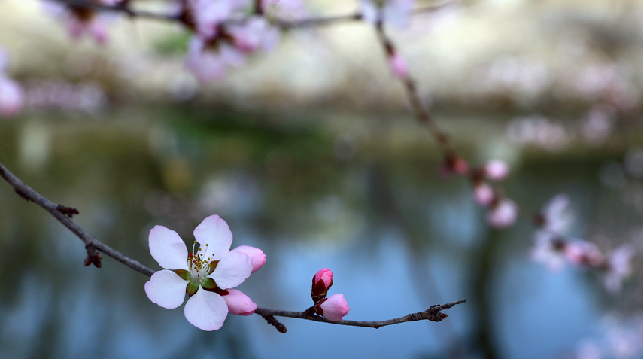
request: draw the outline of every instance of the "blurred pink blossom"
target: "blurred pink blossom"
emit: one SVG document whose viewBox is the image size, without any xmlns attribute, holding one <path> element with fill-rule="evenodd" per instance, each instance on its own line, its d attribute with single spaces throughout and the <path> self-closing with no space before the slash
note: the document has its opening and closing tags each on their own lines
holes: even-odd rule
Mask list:
<svg viewBox="0 0 643 359">
<path fill-rule="evenodd" d="M 565 258 L 571 263 L 580 266 L 598 267 L 604 263 L 605 258 L 597 246 L 593 243 L 578 239 L 566 243 L 564 251 Z"/>
<path fill-rule="evenodd" d="M 609 266 L 604 276 L 604 283 L 608 291 L 612 293 L 617 293 L 621 291 L 623 281 L 632 274 L 632 268 L 631 264 L 635 251 L 631 245 L 626 244 L 619 247 L 610 254 L 608 264 Z"/>
<path fill-rule="evenodd" d="M 398 27 L 405 27 L 409 25 L 412 8 L 415 1 L 413 0 L 362 0 L 360 3 L 363 19 L 372 23 L 376 23 L 381 20 L 383 23 L 392 25 Z"/>
<path fill-rule="evenodd" d="M 391 70 L 396 77 L 400 79 L 404 79 L 408 77 L 408 65 L 404 57 L 403 57 L 397 52 L 389 56 L 389 66 Z"/>
<path fill-rule="evenodd" d="M 249 19 L 242 25 L 231 25 L 228 30 L 234 38 L 234 46 L 243 53 L 250 53 L 259 50 L 267 51 L 273 48 L 279 39 L 279 32 L 276 28 L 271 26 L 264 17 L 255 16 Z"/>
<path fill-rule="evenodd" d="M 51 1 L 45 1 L 43 3 L 47 11 L 53 15 L 60 18 L 65 24 L 72 39 L 79 39 L 83 34 L 88 34 L 94 38 L 97 43 L 102 44 L 106 43 L 107 39 L 107 31 L 105 21 L 106 17 L 89 8 L 66 6 L 60 3 Z"/>
<path fill-rule="evenodd" d="M 338 321 L 342 320 L 345 315 L 347 315 L 350 309 L 345 299 L 343 294 L 334 294 L 320 302 L 316 307 L 317 312 L 324 317 L 332 321 Z"/>
<path fill-rule="evenodd" d="M 505 198 L 498 202 L 494 208 L 492 208 L 488 214 L 488 221 L 491 226 L 498 228 L 505 228 L 511 226 L 516 221 L 518 213 L 518 207 L 514 201 Z"/>
<path fill-rule="evenodd" d="M 194 73 L 198 80 L 202 83 L 210 82 L 223 76 L 228 66 L 237 66 L 245 63 L 245 54 L 241 52 L 234 47 L 225 43 L 221 43 L 214 49 L 206 48 L 205 40 L 195 35 L 191 40 L 185 62 L 188 69 Z"/>
<path fill-rule="evenodd" d="M 484 169 L 486 177 L 491 180 L 500 181 L 505 179 L 509 173 L 509 168 L 508 164 L 504 161 L 500 160 L 490 160 L 485 164 Z"/>
<path fill-rule="evenodd" d="M 12 116 L 17 114 L 22 109 L 24 102 L 24 94 L 22 89 L 18 83 L 7 76 L 5 73 L 8 62 L 8 54 L 0 47 L 0 116 Z"/>
<path fill-rule="evenodd" d="M 481 205 L 487 207 L 491 205 L 495 198 L 495 190 L 490 186 L 486 183 L 482 182 L 474 186 L 474 195 L 477 202 Z"/>
</svg>

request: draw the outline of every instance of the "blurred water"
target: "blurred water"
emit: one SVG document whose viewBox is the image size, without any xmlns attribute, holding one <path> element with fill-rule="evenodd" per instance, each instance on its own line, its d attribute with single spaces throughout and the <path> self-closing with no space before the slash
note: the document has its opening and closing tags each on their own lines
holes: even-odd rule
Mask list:
<svg viewBox="0 0 643 359">
<path fill-rule="evenodd" d="M 228 316 L 224 328 L 215 332 L 201 332 L 186 321 L 181 310 L 165 310 L 148 301 L 142 288 L 147 278 L 106 257 L 102 269 L 83 267 L 84 249 L 79 240 L 38 207 L 19 198 L 5 183 L 0 185 L 0 358 L 169 358 L 186 356 L 208 358 L 325 358 L 329 357 L 418 358 L 493 355 L 510 358 L 560 357 L 574 349 L 580 339 L 592 333 L 604 307 L 596 280 L 570 268 L 554 274 L 528 260 L 532 226 L 526 219 L 508 231 L 492 231 L 485 226 L 485 213 L 474 204 L 468 184 L 462 179 L 442 180 L 437 174 L 437 152 L 372 140 L 369 144 L 361 132 L 348 132 L 337 136 L 317 127 L 273 123 L 270 118 L 249 121 L 247 114 L 204 116 L 195 111 L 176 112 L 127 110 L 118 113 L 87 118 L 34 116 L 0 124 L 0 160 L 37 191 L 54 201 L 80 209 L 76 223 L 103 242 L 155 269 L 159 268 L 148 253 L 147 234 L 156 223 L 176 230 L 189 244 L 192 230 L 205 217 L 216 212 L 230 224 L 235 245 L 247 244 L 263 248 L 269 262 L 239 287 L 262 307 L 301 311 L 310 306 L 310 279 L 318 269 L 328 267 L 336 273 L 331 293 L 343 293 L 352 309 L 346 320 L 382 320 L 422 310 L 434 304 L 467 298 L 468 303 L 447 311 L 449 318 L 442 322 L 406 323 L 376 330 L 283 319 L 289 333 L 280 334 L 258 316 Z M 559 191 L 567 191 L 578 205 L 577 235 L 582 235 L 599 224 L 610 229 L 608 216 L 617 193 L 599 184 L 601 167 L 611 158 L 617 161 L 624 151 L 619 149 L 597 155 L 571 155 L 567 153 L 542 153 L 537 156 L 514 155 L 515 171 L 504 187 L 516 200 L 535 209 Z M 462 146 L 474 157 L 481 144 L 467 144 Z"/>
</svg>

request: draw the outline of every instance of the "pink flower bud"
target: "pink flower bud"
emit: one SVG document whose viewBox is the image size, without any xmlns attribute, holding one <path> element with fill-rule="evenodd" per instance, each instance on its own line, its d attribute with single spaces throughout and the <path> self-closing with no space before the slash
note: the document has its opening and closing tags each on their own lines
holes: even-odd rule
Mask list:
<svg viewBox="0 0 643 359">
<path fill-rule="evenodd" d="M 251 273 L 254 273 L 258 270 L 266 263 L 266 256 L 263 251 L 257 248 L 245 245 L 241 245 L 230 252 L 238 252 L 246 254 L 252 261 L 253 268 Z"/>
<path fill-rule="evenodd" d="M 474 195 L 477 202 L 481 205 L 486 207 L 490 206 L 495 198 L 495 192 L 493 188 L 485 183 L 480 183 L 474 187 Z"/>
<path fill-rule="evenodd" d="M 325 299 L 315 306 L 317 313 L 328 319 L 332 321 L 340 321 L 346 315 L 347 315 L 350 309 L 345 299 L 343 294 L 335 294 Z"/>
<path fill-rule="evenodd" d="M 333 272 L 329 269 L 325 268 L 319 270 L 314 276 L 312 280 L 311 293 L 311 297 L 315 303 L 322 299 L 325 298 L 328 290 L 333 284 Z"/>
<path fill-rule="evenodd" d="M 408 65 L 405 59 L 399 53 L 395 52 L 389 58 L 389 65 L 393 73 L 396 77 L 400 79 L 404 79 L 408 77 Z"/>
<path fill-rule="evenodd" d="M 490 160 L 484 167 L 485 174 L 488 179 L 497 181 L 504 180 L 507 176 L 509 172 L 509 168 L 506 162 L 501 160 Z"/>
<path fill-rule="evenodd" d="M 229 312 L 234 315 L 250 315 L 254 313 L 257 308 L 257 306 L 249 297 L 239 290 L 235 289 L 227 289 L 229 294 L 222 296 L 226 303 L 228 307 Z"/>
<path fill-rule="evenodd" d="M 491 210 L 488 215 L 488 220 L 489 224 L 493 227 L 500 228 L 505 228 L 511 226 L 515 221 L 517 217 L 518 212 L 518 208 L 516 203 L 509 199 L 503 199 L 494 206 Z"/>
</svg>

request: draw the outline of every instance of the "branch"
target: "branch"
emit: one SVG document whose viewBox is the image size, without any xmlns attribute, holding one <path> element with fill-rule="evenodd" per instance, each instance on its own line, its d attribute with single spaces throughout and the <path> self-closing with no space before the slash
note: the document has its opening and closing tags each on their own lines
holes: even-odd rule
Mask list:
<svg viewBox="0 0 643 359">
<path fill-rule="evenodd" d="M 79 238 L 85 245 L 87 252 L 87 257 L 85 260 L 85 266 L 93 264 L 97 267 L 101 268 L 101 255 L 97 251 L 102 252 L 129 267 L 150 277 L 154 272 L 139 262 L 126 256 L 103 243 L 93 238 L 70 219 L 75 214 L 79 212 L 74 208 L 63 206 L 52 202 L 41 195 L 23 182 L 12 173 L 0 162 L 0 176 L 12 186 L 17 194 L 25 200 L 34 202 L 51 214 L 55 218 Z"/>
<path fill-rule="evenodd" d="M 448 317 L 442 310 L 449 309 L 456 305 L 465 303 L 467 299 L 463 299 L 454 302 L 440 305 L 434 305 L 425 311 L 413 313 L 402 317 L 379 321 L 356 321 L 350 320 L 332 321 L 320 316 L 313 314 L 310 309 L 303 312 L 295 312 L 257 308 L 255 313 L 265 318 L 270 324 L 275 316 L 303 319 L 307 320 L 332 324 L 360 327 L 368 327 L 377 329 L 385 326 L 413 321 L 417 321 L 426 320 L 438 322 Z M 285 325 L 282 332 L 285 333 Z"/>
<path fill-rule="evenodd" d="M 164 21 L 176 22 L 180 21 L 180 14 L 174 14 L 160 13 L 134 9 L 130 6 L 130 2 L 124 2 L 120 3 L 115 6 L 109 6 L 103 5 L 92 0 L 49 0 L 73 7 L 103 11 L 122 13 L 132 18 L 141 18 Z M 269 18 L 270 22 L 283 30 L 287 30 L 301 28 L 320 27 L 343 23 L 362 21 L 362 16 L 361 12 L 357 11 L 352 13 L 348 14 L 306 18 L 298 20 L 285 20 L 277 18 Z M 433 12 L 455 4 L 449 0 L 441 3 L 422 7 L 414 10 L 414 14 L 428 13 Z M 239 18 L 220 21 L 224 24 L 236 24 L 248 20 Z M 265 10 L 256 4 L 255 15 L 265 16 Z"/>
<path fill-rule="evenodd" d="M 98 251 L 102 252 L 131 268 L 149 277 L 155 272 L 139 262 L 124 255 L 90 236 L 71 220 L 72 215 L 78 214 L 78 210 L 51 202 L 23 182 L 7 169 L 4 165 L 0 162 L 0 176 L 13 187 L 16 193 L 25 200 L 34 202 L 43 208 L 79 238 L 85 245 L 87 252 L 87 257 L 84 262 L 86 266 L 93 264 L 97 267 L 101 267 L 101 256 Z M 412 321 L 428 320 L 433 321 L 440 321 L 448 317 L 442 310 L 448 309 L 458 304 L 465 303 L 465 299 L 441 305 L 434 305 L 425 311 L 410 314 L 403 317 L 380 321 L 352 321 L 348 320 L 332 321 L 317 315 L 313 314 L 312 308 L 303 312 L 294 312 L 268 309 L 264 308 L 257 308 L 255 313 L 263 317 L 270 324 L 283 333 L 287 333 L 287 328 L 274 317 L 278 316 L 296 318 L 326 323 L 362 327 L 371 327 L 375 328 Z"/>
</svg>

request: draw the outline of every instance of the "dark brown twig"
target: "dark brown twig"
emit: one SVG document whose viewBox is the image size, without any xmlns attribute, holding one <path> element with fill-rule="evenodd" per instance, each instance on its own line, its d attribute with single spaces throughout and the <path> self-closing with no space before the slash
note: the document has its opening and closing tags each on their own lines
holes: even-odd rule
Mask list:
<svg viewBox="0 0 643 359">
<path fill-rule="evenodd" d="M 332 321 L 317 315 L 311 315 L 309 311 L 296 312 L 258 308 L 255 313 L 265 318 L 276 316 L 302 319 L 333 324 L 360 327 L 368 327 L 377 329 L 385 326 L 413 321 L 428 320 L 438 322 L 449 316 L 441 311 L 449 309 L 456 305 L 466 303 L 466 298 L 455 302 L 432 306 L 425 311 L 413 313 L 402 317 L 379 321 L 356 321 L 350 320 Z"/>
</svg>

